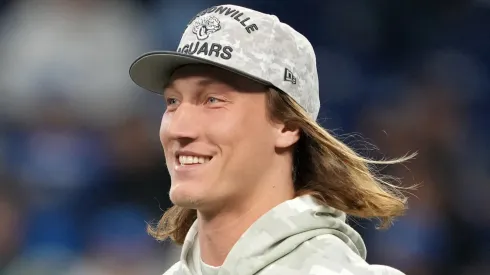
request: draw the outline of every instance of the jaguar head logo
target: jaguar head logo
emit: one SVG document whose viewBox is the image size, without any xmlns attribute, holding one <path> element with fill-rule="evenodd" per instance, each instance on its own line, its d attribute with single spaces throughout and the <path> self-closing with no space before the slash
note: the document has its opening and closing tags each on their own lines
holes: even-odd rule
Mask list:
<svg viewBox="0 0 490 275">
<path fill-rule="evenodd" d="M 196 19 L 195 23 L 194 24 L 192 32 L 196 35 L 199 40 L 204 40 L 208 38 L 210 34 L 215 32 L 221 29 L 221 27 L 219 19 L 213 16 L 209 16 L 211 17 L 200 18 Z"/>
</svg>

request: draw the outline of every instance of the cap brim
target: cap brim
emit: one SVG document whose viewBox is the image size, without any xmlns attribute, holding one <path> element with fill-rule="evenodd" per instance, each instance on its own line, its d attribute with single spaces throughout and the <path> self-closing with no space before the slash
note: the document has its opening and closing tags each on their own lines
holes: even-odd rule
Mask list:
<svg viewBox="0 0 490 275">
<path fill-rule="evenodd" d="M 130 67 L 129 74 L 134 83 L 143 88 L 149 91 L 162 94 L 164 88 L 169 82 L 174 71 L 178 68 L 182 66 L 194 64 L 204 64 L 218 67 L 246 77 L 263 84 L 271 86 L 271 83 L 262 79 L 257 78 L 244 72 L 222 64 L 198 57 L 171 51 L 159 51 L 144 54 L 134 61 Z"/>
</svg>

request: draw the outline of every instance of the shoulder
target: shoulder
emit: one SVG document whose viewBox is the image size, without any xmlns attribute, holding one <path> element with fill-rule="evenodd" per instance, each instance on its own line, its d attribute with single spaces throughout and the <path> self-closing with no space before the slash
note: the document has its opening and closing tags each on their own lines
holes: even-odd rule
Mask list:
<svg viewBox="0 0 490 275">
<path fill-rule="evenodd" d="M 406 275 L 399 270 L 389 266 L 370 264 L 357 253 L 353 250 L 343 241 L 339 238 L 333 235 L 326 235 L 312 239 L 312 243 L 316 243 L 315 248 L 322 247 L 324 248 L 317 253 L 318 257 L 326 260 L 330 259 L 329 266 L 336 266 L 338 274 L 363 275 Z M 316 275 L 316 272 L 311 273 Z M 320 266 L 316 264 L 317 268 Z M 334 272 L 330 274 L 337 274 Z M 321 271 L 319 274 L 323 274 Z"/>
<path fill-rule="evenodd" d="M 359 266 L 351 266 L 343 264 L 341 265 L 335 264 L 330 266 L 320 265 L 315 266 L 311 267 L 308 273 L 304 273 L 302 274 L 315 275 L 322 275 L 326 274 L 331 275 L 406 275 L 397 269 L 386 266 L 376 265 L 371 265 L 363 267 Z"/>
<path fill-rule="evenodd" d="M 163 275 L 178 275 L 182 274 L 181 269 L 181 262 L 179 261 L 170 267 Z"/>
<path fill-rule="evenodd" d="M 281 271 L 281 274 L 297 274 L 320 275 L 328 274 L 331 275 L 406 275 L 393 267 L 381 265 L 370 265 L 347 244 L 339 238 L 333 235 L 322 235 L 309 240 L 298 247 L 293 251 L 264 270 L 263 274 L 275 274 L 275 271 Z"/>
</svg>

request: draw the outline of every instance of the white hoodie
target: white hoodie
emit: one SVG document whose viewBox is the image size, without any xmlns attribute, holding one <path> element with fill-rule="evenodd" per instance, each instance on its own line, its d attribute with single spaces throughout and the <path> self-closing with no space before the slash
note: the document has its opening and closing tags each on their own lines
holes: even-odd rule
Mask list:
<svg viewBox="0 0 490 275">
<path fill-rule="evenodd" d="M 366 255 L 366 247 L 360 235 L 345 222 L 346 214 L 336 209 L 318 204 L 313 197 L 307 195 L 287 201 L 275 207 L 258 219 L 241 237 L 233 247 L 221 267 L 212 268 L 202 263 L 199 251 L 197 223 L 193 224 L 186 237 L 182 250 L 180 261 L 173 265 L 164 275 L 332 275 L 404 275 L 404 273 L 388 266 L 376 265 L 370 265 L 365 261 Z"/>
</svg>

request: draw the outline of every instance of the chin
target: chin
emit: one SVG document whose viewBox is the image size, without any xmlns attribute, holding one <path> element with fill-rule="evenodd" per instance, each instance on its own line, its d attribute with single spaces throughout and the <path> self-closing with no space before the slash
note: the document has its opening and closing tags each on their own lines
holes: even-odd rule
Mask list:
<svg viewBox="0 0 490 275">
<path fill-rule="evenodd" d="M 194 209 L 201 205 L 205 197 L 201 191 L 196 190 L 195 186 L 191 186 L 182 184 L 177 184 L 171 188 L 169 195 L 170 195 L 170 199 L 173 204 L 181 207 Z"/>
</svg>

